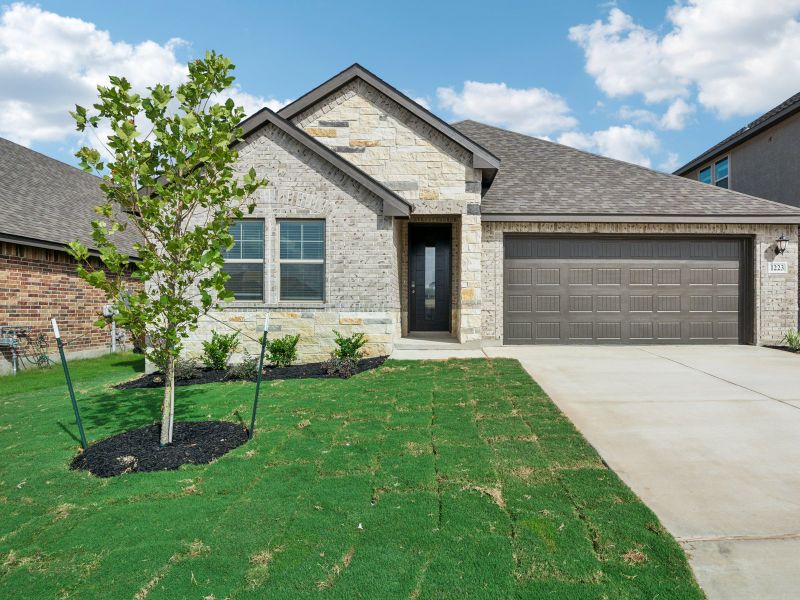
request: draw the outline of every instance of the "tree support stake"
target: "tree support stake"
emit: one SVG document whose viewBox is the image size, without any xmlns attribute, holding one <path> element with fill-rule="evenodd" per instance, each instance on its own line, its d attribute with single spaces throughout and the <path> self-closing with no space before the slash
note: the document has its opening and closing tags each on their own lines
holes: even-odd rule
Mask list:
<svg viewBox="0 0 800 600">
<path fill-rule="evenodd" d="M 76 399 L 62 342 L 59 329 L 55 318 L 52 318 L 51 321 L 56 340 L 67 385 L 77 425 L 80 435 L 81 444 L 84 451 L 88 447 Z"/>
<path fill-rule="evenodd" d="M 253 438 L 256 419 L 256 415 L 262 378 L 264 358 L 266 349 L 269 319 L 269 313 L 266 313 L 264 322 L 263 333 L 261 340 L 261 348 L 256 383 L 255 395 L 252 412 L 250 427 L 248 433 L 248 440 Z"/>
</svg>

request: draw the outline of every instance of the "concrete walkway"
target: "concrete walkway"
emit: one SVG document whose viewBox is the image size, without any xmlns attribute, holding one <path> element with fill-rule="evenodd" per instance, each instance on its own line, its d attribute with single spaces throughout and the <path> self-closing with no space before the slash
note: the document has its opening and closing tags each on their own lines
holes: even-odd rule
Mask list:
<svg viewBox="0 0 800 600">
<path fill-rule="evenodd" d="M 609 464 L 646 503 L 685 548 L 696 576 L 710 599 L 775 599 L 800 597 L 800 355 L 751 346 L 547 347 L 486 347 L 487 356 L 517 358 Z"/>
</svg>

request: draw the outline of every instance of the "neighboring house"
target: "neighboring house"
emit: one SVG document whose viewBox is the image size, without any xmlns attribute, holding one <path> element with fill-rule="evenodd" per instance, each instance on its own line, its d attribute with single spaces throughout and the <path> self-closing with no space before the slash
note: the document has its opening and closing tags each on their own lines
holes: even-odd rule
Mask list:
<svg viewBox="0 0 800 600">
<path fill-rule="evenodd" d="M 465 345 L 529 344 L 776 343 L 797 321 L 797 247 L 800 210 L 471 121 L 449 125 L 359 65 L 353 65 L 276 113 L 264 108 L 244 122 L 244 140 L 239 144 L 241 172 L 253 167 L 271 183 L 257 195 L 255 213 L 232 228 L 237 241 L 226 264 L 236 301 L 204 320 L 189 342 L 189 352 L 197 352 L 212 329 L 225 329 L 216 318 L 256 336 L 265 311 L 270 311 L 272 335 L 299 332 L 302 360 L 324 360 L 333 346 L 333 330 L 367 332 L 370 354 L 388 354 L 401 338 L 421 332 L 447 332 Z M 789 237 L 789 250 L 778 259 L 787 266 L 785 273 L 770 273 L 778 237 Z"/>
<path fill-rule="evenodd" d="M 800 154 L 800 92 L 758 118 L 678 169 L 675 174 L 706 183 L 794 206 L 800 207 L 800 170 L 797 165 Z"/>
<path fill-rule="evenodd" d="M 31 327 L 31 340 L 43 333 L 49 345 L 47 352 L 55 355 L 56 349 L 49 321 L 53 317 L 58 319 L 68 356 L 92 356 L 108 352 L 111 346 L 110 331 L 93 326 L 106 302 L 102 292 L 89 286 L 77 276 L 75 261 L 64 251 L 68 243 L 77 239 L 92 247 L 90 221 L 97 217 L 92 208 L 104 201 L 99 187 L 100 179 L 82 171 L 7 140 L 0 138 L 0 327 Z M 0 374 L 11 370 L 11 348 L 0 345 Z M 132 233 L 125 232 L 121 239 L 124 249 L 132 251 Z M 21 351 L 33 352 L 32 347 Z"/>
</svg>

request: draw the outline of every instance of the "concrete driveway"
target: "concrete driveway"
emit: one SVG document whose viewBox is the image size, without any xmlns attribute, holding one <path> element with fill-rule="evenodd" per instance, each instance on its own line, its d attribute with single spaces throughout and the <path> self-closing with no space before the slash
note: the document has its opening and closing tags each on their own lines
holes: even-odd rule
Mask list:
<svg viewBox="0 0 800 600">
<path fill-rule="evenodd" d="M 487 355 L 517 358 L 610 465 L 651 508 L 686 550 L 698 580 L 710 598 L 796 598 L 800 596 L 800 357 L 783 351 L 745 346 L 563 347 L 505 347 L 484 349 Z"/>
</svg>

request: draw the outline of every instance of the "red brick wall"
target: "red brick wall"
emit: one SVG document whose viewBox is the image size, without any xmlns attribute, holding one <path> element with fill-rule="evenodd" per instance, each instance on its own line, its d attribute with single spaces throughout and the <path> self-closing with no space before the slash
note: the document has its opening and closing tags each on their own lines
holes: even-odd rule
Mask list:
<svg viewBox="0 0 800 600">
<path fill-rule="evenodd" d="M 33 326 L 33 335 L 44 333 L 49 341 L 49 351 L 53 353 L 57 351 L 49 320 L 56 317 L 67 352 L 110 349 L 110 327 L 101 330 L 93 325 L 107 302 L 103 293 L 85 283 L 76 273 L 76 262 L 64 252 L 6 243 L 0 243 L 0 325 Z M 11 354 L 9 349 L 0 347 L 0 372 L 9 367 Z"/>
</svg>

